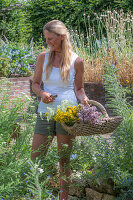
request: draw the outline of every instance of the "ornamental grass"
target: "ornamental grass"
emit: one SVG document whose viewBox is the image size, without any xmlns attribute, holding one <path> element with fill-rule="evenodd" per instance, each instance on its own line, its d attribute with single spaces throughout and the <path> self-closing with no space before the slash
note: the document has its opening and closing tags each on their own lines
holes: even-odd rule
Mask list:
<svg viewBox="0 0 133 200">
<path fill-rule="evenodd" d="M 99 14 L 94 13 L 94 23 L 91 22 L 89 15 L 85 14 L 84 19 L 86 30 L 84 34 L 82 34 L 77 31 L 72 31 L 73 45 L 74 50 L 83 58 L 85 65 L 85 71 L 84 78 L 85 82 L 94 82 L 99 83 L 103 82 L 102 74 L 104 76 L 104 66 L 107 61 L 115 65 L 120 70 L 116 73 L 120 76 L 119 79 L 122 84 L 127 84 L 127 80 L 129 81 L 128 85 L 133 85 L 133 59 L 132 54 L 133 42 L 132 38 L 133 32 L 133 16 L 129 11 L 126 15 L 122 10 L 120 12 L 107 10 Z"/>
</svg>

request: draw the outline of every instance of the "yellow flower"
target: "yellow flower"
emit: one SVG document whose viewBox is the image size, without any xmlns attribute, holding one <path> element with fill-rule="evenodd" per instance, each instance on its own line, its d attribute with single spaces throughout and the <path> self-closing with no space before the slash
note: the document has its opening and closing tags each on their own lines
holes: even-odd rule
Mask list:
<svg viewBox="0 0 133 200">
<path fill-rule="evenodd" d="M 62 123 L 66 123 L 68 125 L 72 125 L 76 122 L 74 121 L 78 121 L 77 112 L 78 114 L 79 108 L 75 106 L 69 106 L 64 110 L 66 111 L 63 111 L 59 109 L 58 108 L 57 113 L 54 118 L 55 121 L 58 121 Z"/>
<path fill-rule="evenodd" d="M 48 116 L 48 112 L 44 115 L 46 115 L 47 118 Z"/>
<path fill-rule="evenodd" d="M 129 80 L 126 80 L 127 83 L 129 83 Z"/>
</svg>

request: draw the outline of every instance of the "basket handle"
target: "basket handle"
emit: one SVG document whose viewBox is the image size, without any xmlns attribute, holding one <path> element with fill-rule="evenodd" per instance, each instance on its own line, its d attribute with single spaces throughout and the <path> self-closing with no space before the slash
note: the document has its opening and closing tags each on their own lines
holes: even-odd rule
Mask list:
<svg viewBox="0 0 133 200">
<path fill-rule="evenodd" d="M 87 103 L 92 104 L 98 107 L 99 107 L 99 108 L 104 116 L 106 118 L 110 117 L 109 116 L 106 110 L 103 105 L 98 102 L 93 100 L 89 100 L 89 102 Z"/>
</svg>

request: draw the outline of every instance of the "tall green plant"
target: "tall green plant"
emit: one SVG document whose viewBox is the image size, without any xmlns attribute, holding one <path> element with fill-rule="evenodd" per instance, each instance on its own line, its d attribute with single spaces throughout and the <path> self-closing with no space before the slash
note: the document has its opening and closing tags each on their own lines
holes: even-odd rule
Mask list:
<svg viewBox="0 0 133 200">
<path fill-rule="evenodd" d="M 112 181 L 114 184 L 113 188 L 114 192 L 119 198 L 124 200 L 132 198 L 133 193 L 133 189 L 132 185 L 133 181 L 133 159 L 132 155 L 133 147 L 132 142 L 133 144 L 133 106 L 131 106 L 131 98 L 130 102 L 126 96 L 126 89 L 121 85 L 119 80 L 116 74 L 117 70 L 116 66 L 106 63 L 105 69 L 104 80 L 104 86 L 107 93 L 106 102 L 107 102 L 107 106 L 111 108 L 114 115 L 118 116 L 122 116 L 123 120 L 122 122 L 112 134 L 110 137 L 106 138 L 99 136 L 81 137 L 79 142 L 75 144 L 73 150 L 72 169 L 78 171 L 80 175 L 87 181 L 90 177 L 94 182 L 94 184 L 98 184 L 97 180 L 101 179 L 104 180 L 112 179 Z"/>
<path fill-rule="evenodd" d="M 54 188 L 48 188 L 48 183 L 51 176 L 55 171 L 55 167 L 58 161 L 57 151 L 57 147 L 53 143 L 53 147 L 49 150 L 47 158 L 41 157 L 37 159 L 33 162 L 31 159 L 31 146 L 34 130 L 35 121 L 36 117 L 35 108 L 33 105 L 33 100 L 28 96 L 23 93 L 18 94 L 16 98 L 11 98 L 10 95 L 12 84 L 5 78 L 0 79 L 0 199 L 8 199 L 12 200 L 21 199 L 29 199 L 34 193 L 34 199 L 55 199 L 59 200 L 59 197 L 56 198 L 52 193 Z M 58 187 L 56 191 L 58 197 Z"/>
<path fill-rule="evenodd" d="M 112 138 L 114 142 L 114 146 L 117 152 L 118 150 L 119 154 L 119 162 L 118 169 L 121 169 L 119 173 L 119 178 L 122 179 L 120 183 L 122 189 L 121 192 L 125 195 L 127 199 L 131 197 L 133 193 L 133 189 L 132 185 L 130 185 L 133 181 L 133 167 L 132 169 L 133 163 L 133 159 L 132 155 L 133 147 L 132 142 L 133 144 L 133 109 L 132 102 L 133 102 L 131 97 L 128 99 L 126 96 L 127 92 L 125 88 L 121 85 L 116 74 L 117 70 L 118 70 L 115 65 L 106 65 L 105 67 L 105 71 L 104 80 L 105 78 L 104 85 L 107 92 L 107 104 L 112 110 L 115 115 L 119 115 L 123 117 L 123 121 L 122 123 L 117 129 Z"/>
<path fill-rule="evenodd" d="M 0 198 L 7 199 L 19 198 L 26 190 L 25 183 L 23 179 L 25 166 L 28 159 L 30 155 L 31 144 L 30 143 L 31 137 L 33 133 L 34 123 L 34 119 L 33 115 L 29 114 L 27 110 L 31 100 L 27 95 L 23 94 L 17 96 L 17 98 L 13 99 L 10 98 L 10 93 L 11 83 L 5 80 L 7 79 L 2 79 L 0 82 Z M 26 124 L 27 119 L 31 123 Z"/>
</svg>

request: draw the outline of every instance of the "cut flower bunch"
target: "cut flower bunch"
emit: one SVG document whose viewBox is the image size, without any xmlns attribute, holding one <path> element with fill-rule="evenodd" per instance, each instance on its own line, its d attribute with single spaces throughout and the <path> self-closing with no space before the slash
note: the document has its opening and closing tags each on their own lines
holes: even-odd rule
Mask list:
<svg viewBox="0 0 133 200">
<path fill-rule="evenodd" d="M 109 117 L 107 112 L 103 105 L 98 102 L 93 100 L 89 100 L 89 104 L 87 105 L 78 104 L 80 105 L 74 105 L 71 101 L 63 100 L 60 105 L 57 106 L 57 110 L 53 110 L 52 108 L 47 107 L 48 112 L 44 115 L 47 120 L 53 119 L 54 120 L 61 123 L 62 127 L 71 135 L 80 136 L 86 136 L 91 135 L 104 134 L 111 133 L 118 127 L 122 120 L 122 117 L 120 116 Z M 98 111 L 96 107 L 98 107 L 99 108 L 101 112 Z"/>
<path fill-rule="evenodd" d="M 89 122 L 94 124 L 99 123 L 102 119 L 102 113 L 100 112 L 98 112 L 97 108 L 94 106 L 89 105 L 91 104 L 85 105 L 80 104 L 78 105 L 73 105 L 72 101 L 65 100 L 61 102 L 61 105 L 57 106 L 57 110 L 54 112 L 48 106 L 47 108 L 49 112 L 46 113 L 47 120 L 53 119 L 58 122 L 66 124 L 68 126 L 72 126 L 77 122 L 81 123 L 79 122 L 87 123 Z"/>
</svg>

